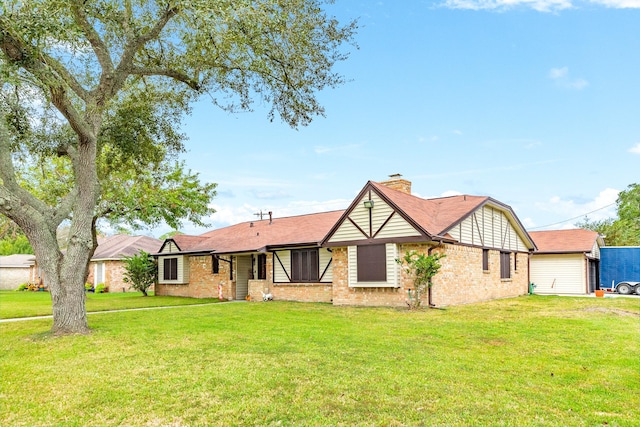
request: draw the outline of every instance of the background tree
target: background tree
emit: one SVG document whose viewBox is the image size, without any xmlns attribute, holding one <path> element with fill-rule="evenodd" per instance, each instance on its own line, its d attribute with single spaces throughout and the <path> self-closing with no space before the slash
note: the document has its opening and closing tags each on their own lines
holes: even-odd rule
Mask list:
<svg viewBox="0 0 640 427">
<path fill-rule="evenodd" d="M 583 221 L 576 224 L 577 227 L 596 231 L 600 234 L 605 236 L 605 242 L 607 246 L 640 246 L 640 184 L 633 183 L 629 185 L 626 190 L 620 192 L 616 202 L 618 217 L 597 221 L 590 221 L 587 217 Z"/>
<path fill-rule="evenodd" d="M 96 223 L 101 215 L 123 215 L 129 222 L 163 219 L 172 221 L 171 209 L 193 220 L 204 211 L 185 211 L 172 188 L 175 183 L 198 185 L 181 165 L 165 191 L 174 203 L 154 198 L 138 210 L 125 210 L 115 197 L 120 186 L 109 187 L 103 172 L 111 167 L 103 155 L 111 150 L 122 155 L 119 161 L 130 168 L 116 174 L 123 184 L 130 184 L 135 171 L 150 160 L 159 166 L 144 178 L 151 190 L 162 184 L 166 171 L 156 157 L 149 159 L 146 154 L 161 155 L 169 150 L 178 125 L 170 120 L 204 92 L 219 106 L 230 111 L 249 110 L 256 97 L 271 106 L 269 117 L 279 116 L 292 127 L 308 124 L 314 116 L 325 113 L 316 98 L 316 91 L 342 83 L 342 78 L 332 71 L 336 62 L 347 58 L 339 47 L 354 36 L 355 22 L 342 26 L 322 10 L 321 0 L 199 0 L 144 1 L 140 0 L 81 2 L 70 0 L 5 0 L 0 6 L 0 74 L 5 85 L 10 84 L 20 97 L 47 101 L 38 109 L 43 138 L 36 137 L 31 130 L 13 126 L 26 120 L 0 120 L 0 212 L 16 223 L 28 237 L 51 290 L 54 333 L 88 333 L 85 305 L 84 283 L 90 258 L 96 247 Z M 21 161 L 32 162 L 55 156 L 65 159 L 67 191 L 43 199 L 20 181 Z M 140 127 L 127 127 L 126 117 L 133 112 L 135 119 L 157 124 L 156 133 L 141 141 L 137 138 Z M 56 230 L 64 220 L 69 222 L 69 239 L 64 255 L 56 242 Z M 150 145 L 158 149 L 149 154 L 141 148 Z M 129 164 L 127 154 L 142 162 Z"/>
<path fill-rule="evenodd" d="M 413 282 L 414 287 L 408 291 L 409 295 L 409 299 L 408 303 L 410 308 L 417 309 L 421 307 L 422 303 L 422 298 L 425 290 L 428 290 L 428 303 L 431 307 L 431 293 L 432 279 L 437 273 L 441 267 L 439 260 L 447 255 L 436 252 L 430 255 L 413 251 L 407 251 L 402 259 L 396 259 L 396 262 L 401 265 L 403 270 Z"/>
<path fill-rule="evenodd" d="M 125 270 L 123 280 L 126 283 L 130 283 L 130 287 L 143 293 L 143 296 L 148 296 L 147 290 L 155 283 L 157 275 L 157 266 L 154 257 L 142 250 L 138 254 L 124 258 Z"/>
</svg>

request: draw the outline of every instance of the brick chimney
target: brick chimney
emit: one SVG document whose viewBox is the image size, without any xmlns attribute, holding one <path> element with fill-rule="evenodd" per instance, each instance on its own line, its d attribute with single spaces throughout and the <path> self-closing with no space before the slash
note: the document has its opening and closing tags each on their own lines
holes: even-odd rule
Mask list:
<svg viewBox="0 0 640 427">
<path fill-rule="evenodd" d="M 403 179 L 401 174 L 393 174 L 389 175 L 389 179 L 379 183 L 393 189 L 403 192 L 407 194 L 411 194 L 411 182 L 405 179 Z"/>
</svg>

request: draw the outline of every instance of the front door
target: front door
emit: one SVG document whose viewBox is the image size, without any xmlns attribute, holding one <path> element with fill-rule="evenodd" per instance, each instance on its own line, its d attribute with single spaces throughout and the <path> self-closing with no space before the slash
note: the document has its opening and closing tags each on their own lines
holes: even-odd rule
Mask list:
<svg viewBox="0 0 640 427">
<path fill-rule="evenodd" d="M 247 298 L 248 292 L 248 282 L 251 275 L 252 265 L 252 261 L 251 256 L 236 256 L 237 263 L 236 282 L 236 300 L 243 300 Z"/>
</svg>

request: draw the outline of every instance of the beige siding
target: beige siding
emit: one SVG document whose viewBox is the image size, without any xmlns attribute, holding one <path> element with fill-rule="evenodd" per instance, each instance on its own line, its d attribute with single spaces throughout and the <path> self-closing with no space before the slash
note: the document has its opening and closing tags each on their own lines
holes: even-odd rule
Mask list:
<svg viewBox="0 0 640 427">
<path fill-rule="evenodd" d="M 163 246 L 161 253 L 172 253 L 179 252 L 178 248 L 177 247 L 173 242 L 170 242 Z"/>
<path fill-rule="evenodd" d="M 374 193 L 371 198 L 374 202 L 374 207 L 371 211 L 371 224 L 369 217 L 369 209 L 365 208 L 363 204 L 364 200 L 368 200 L 368 196 L 361 199 L 357 204 L 353 211 L 349 214 L 350 221 L 346 220 L 342 223 L 329 241 L 330 242 L 336 242 L 360 240 L 370 237 L 369 232 L 377 238 L 385 238 L 419 236 L 421 235 L 416 229 L 399 215 L 394 213 L 394 209 L 386 203 Z M 351 221 L 357 224 L 357 227 L 353 225 Z"/>
<path fill-rule="evenodd" d="M 385 245 L 386 249 L 386 262 L 387 282 L 358 282 L 357 277 L 357 246 L 350 246 L 347 248 L 348 252 L 348 272 L 349 270 L 348 283 L 349 287 L 399 287 L 399 276 L 400 270 L 398 265 L 395 260 L 398 256 L 397 245 L 392 243 L 388 243 Z"/>
<path fill-rule="evenodd" d="M 528 251 L 526 245 L 508 218 L 502 211 L 489 206 L 484 206 L 473 213 L 459 224 L 453 227 L 449 232 L 453 237 L 457 239 L 460 243 L 512 251 Z"/>
<path fill-rule="evenodd" d="M 291 271 L 291 250 L 282 250 L 275 252 L 280 261 L 278 259 L 274 259 L 274 283 L 290 283 Z M 320 279 L 322 283 L 329 283 L 332 281 L 333 273 L 333 266 L 331 265 L 332 253 L 326 248 L 319 248 L 319 275 L 321 275 L 325 272 L 324 276 Z"/>
<path fill-rule="evenodd" d="M 279 283 L 285 283 L 290 282 L 289 277 L 290 277 L 291 267 L 290 263 L 291 259 L 290 252 L 289 250 L 284 250 L 280 251 L 276 251 L 274 254 L 274 282 Z"/>
<path fill-rule="evenodd" d="M 321 282 L 326 283 L 330 283 L 333 279 L 333 275 L 332 254 L 327 248 L 319 248 L 319 273 L 322 277 L 321 278 Z M 324 276 L 321 275 L 324 273 Z"/>
<path fill-rule="evenodd" d="M 158 283 L 163 284 L 187 284 L 189 281 L 189 264 L 188 257 L 183 255 L 176 255 L 172 256 L 162 256 L 158 257 Z M 177 258 L 178 272 L 177 276 L 177 280 L 164 280 L 164 259 L 168 258 Z"/>
<path fill-rule="evenodd" d="M 597 241 L 596 241 L 593 246 L 592 251 L 587 255 L 592 258 L 600 259 L 600 248 Z"/>
<path fill-rule="evenodd" d="M 550 254 L 548 255 L 536 255 L 532 256 L 530 266 L 530 281 L 536 285 L 534 292 L 538 294 L 587 294 L 585 257 L 581 254 Z"/>
</svg>

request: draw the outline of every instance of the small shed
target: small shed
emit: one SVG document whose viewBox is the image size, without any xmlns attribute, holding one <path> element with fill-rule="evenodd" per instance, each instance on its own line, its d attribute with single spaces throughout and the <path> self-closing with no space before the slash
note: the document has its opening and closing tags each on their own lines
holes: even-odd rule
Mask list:
<svg viewBox="0 0 640 427">
<path fill-rule="evenodd" d="M 21 284 L 29 282 L 35 282 L 39 280 L 36 264 L 36 260 L 35 255 L 29 254 L 13 254 L 15 255 L 0 256 L 0 290 L 13 290 L 18 288 Z"/>
<path fill-rule="evenodd" d="M 540 294 L 562 294 L 585 295 L 590 293 L 599 288 L 599 267 L 601 247 L 605 245 L 602 237 L 595 231 L 580 229 L 572 229 L 568 230 L 559 230 L 528 232 L 538 249 L 532 254 L 530 264 L 530 281 L 535 285 L 534 292 Z"/>
</svg>

